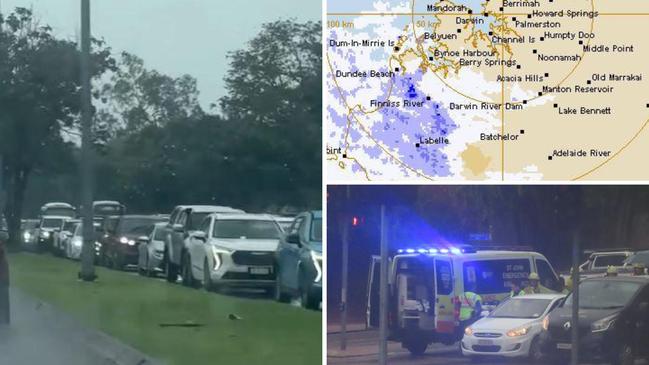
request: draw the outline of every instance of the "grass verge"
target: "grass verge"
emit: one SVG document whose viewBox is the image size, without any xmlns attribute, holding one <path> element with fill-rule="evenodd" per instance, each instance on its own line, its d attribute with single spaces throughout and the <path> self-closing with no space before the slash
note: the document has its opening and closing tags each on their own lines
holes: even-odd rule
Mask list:
<svg viewBox="0 0 649 365">
<path fill-rule="evenodd" d="M 79 282 L 76 277 L 81 264 L 50 256 L 22 253 L 9 255 L 11 285 L 55 306 L 77 318 L 81 323 L 109 334 L 151 356 L 166 361 L 170 364 L 287 364 L 320 364 L 322 358 L 321 313 L 263 299 L 249 299 L 205 292 L 127 273 L 97 268 L 99 279 L 96 283 Z M 163 323 L 184 323 L 188 321 L 203 324 L 203 327 L 159 327 Z M 240 315 L 241 320 L 230 320 L 228 314 Z"/>
</svg>

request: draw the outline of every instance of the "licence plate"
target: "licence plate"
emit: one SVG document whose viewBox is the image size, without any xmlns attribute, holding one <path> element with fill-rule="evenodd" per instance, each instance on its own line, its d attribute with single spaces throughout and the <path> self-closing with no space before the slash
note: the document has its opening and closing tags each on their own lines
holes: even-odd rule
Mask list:
<svg viewBox="0 0 649 365">
<path fill-rule="evenodd" d="M 557 345 L 557 349 L 564 350 L 571 350 L 572 346 L 570 343 L 558 343 Z"/>
<path fill-rule="evenodd" d="M 486 345 L 488 346 L 493 345 L 493 341 L 491 340 L 478 340 L 478 344 L 481 345 Z"/>
<path fill-rule="evenodd" d="M 260 275 L 269 275 L 271 271 L 270 267 L 253 267 L 249 268 L 249 274 Z"/>
</svg>

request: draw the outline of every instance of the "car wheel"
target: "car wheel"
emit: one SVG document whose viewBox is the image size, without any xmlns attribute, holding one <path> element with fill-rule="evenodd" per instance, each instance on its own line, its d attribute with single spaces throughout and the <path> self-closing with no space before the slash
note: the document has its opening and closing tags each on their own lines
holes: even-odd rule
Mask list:
<svg viewBox="0 0 649 365">
<path fill-rule="evenodd" d="M 212 291 L 214 290 L 214 286 L 211 279 L 210 271 L 209 267 L 209 263 L 207 259 L 204 260 L 203 271 L 203 288 L 207 291 Z"/>
<path fill-rule="evenodd" d="M 114 269 L 119 270 L 124 270 L 124 265 L 122 256 L 118 253 L 114 253 L 112 261 L 113 267 Z"/>
<path fill-rule="evenodd" d="M 286 303 L 290 302 L 291 298 L 291 296 L 283 291 L 283 289 L 281 279 L 281 275 L 278 268 L 277 270 L 276 268 L 276 276 L 274 294 L 275 299 L 277 302 Z"/>
<path fill-rule="evenodd" d="M 632 346 L 624 342 L 620 347 L 617 356 L 613 361 L 613 365 L 634 365 L 635 359 L 634 352 Z"/>
<path fill-rule="evenodd" d="M 537 363 L 542 361 L 544 357 L 543 353 L 541 349 L 541 344 L 540 339 L 539 337 L 535 337 L 532 341 L 529 351 L 529 358 L 532 362 Z"/>
<path fill-rule="evenodd" d="M 308 280 L 305 274 L 302 272 L 299 277 L 301 278 L 299 287 L 301 302 L 303 308 L 308 309 L 317 310 L 319 306 L 319 298 L 315 297 L 311 294 L 311 290 L 312 286 L 306 281 Z"/>
<path fill-rule="evenodd" d="M 182 271 L 182 282 L 184 286 L 191 287 L 195 287 L 195 282 L 191 268 L 191 258 L 189 254 L 186 252 L 183 256 L 183 263 L 181 267 Z"/>
<path fill-rule="evenodd" d="M 155 277 L 156 275 L 155 270 L 151 268 L 150 263 L 148 251 L 145 251 L 145 270 L 146 276 L 151 277 Z"/>
<path fill-rule="evenodd" d="M 176 265 L 170 261 L 167 254 L 165 253 L 164 259 L 165 265 L 165 276 L 167 281 L 171 283 L 175 283 L 177 281 L 178 275 L 178 269 L 177 265 Z"/>
<path fill-rule="evenodd" d="M 420 356 L 424 354 L 428 345 L 425 341 L 418 339 L 414 339 L 403 343 L 403 346 L 414 356 Z"/>
</svg>

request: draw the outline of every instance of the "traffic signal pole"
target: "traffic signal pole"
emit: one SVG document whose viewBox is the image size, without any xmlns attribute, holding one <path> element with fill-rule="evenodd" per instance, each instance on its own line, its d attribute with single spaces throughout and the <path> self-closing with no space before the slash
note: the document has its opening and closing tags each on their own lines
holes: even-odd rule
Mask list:
<svg viewBox="0 0 649 365">
<path fill-rule="evenodd" d="M 571 365 L 579 365 L 579 268 L 581 256 L 580 253 L 580 247 L 579 236 L 575 233 L 573 240 L 573 246 L 572 271 L 571 276 L 573 284 L 573 290 L 572 294 L 573 298 L 572 304 L 571 333 Z"/>
<path fill-rule="evenodd" d="M 379 365 L 387 365 L 387 335 L 388 327 L 387 328 L 388 313 L 388 246 L 386 230 L 387 223 L 385 213 L 385 205 L 381 205 L 380 236 L 380 315 L 379 330 L 380 334 L 379 343 Z"/>
<path fill-rule="evenodd" d="M 81 97 L 82 101 L 81 110 L 81 127 L 82 135 L 81 158 L 82 204 L 82 226 L 83 241 L 81 259 L 81 270 L 79 274 L 79 278 L 84 281 L 94 281 L 96 277 L 94 266 L 95 246 L 92 205 L 93 197 L 92 187 L 93 183 L 92 178 L 92 125 L 90 60 L 91 44 L 90 21 L 90 0 L 81 0 Z"/>
<path fill-rule="evenodd" d="M 341 311 L 341 335 L 340 348 L 343 352 L 347 347 L 347 307 L 348 271 L 349 239 L 349 218 L 351 218 L 350 209 L 350 187 L 346 186 L 346 193 L 345 210 L 343 214 L 342 237 L 342 274 L 341 297 L 340 309 Z"/>
</svg>

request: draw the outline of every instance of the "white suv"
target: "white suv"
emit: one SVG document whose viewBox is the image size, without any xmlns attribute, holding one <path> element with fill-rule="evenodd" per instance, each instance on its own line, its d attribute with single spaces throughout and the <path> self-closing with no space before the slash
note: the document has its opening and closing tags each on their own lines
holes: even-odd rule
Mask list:
<svg viewBox="0 0 649 365">
<path fill-rule="evenodd" d="M 275 280 L 274 263 L 274 254 L 278 246 L 282 231 L 277 222 L 270 215 L 216 213 L 208 216 L 201 224 L 198 231 L 193 232 L 188 239 L 188 252 L 185 258 L 188 262 L 184 263 L 183 267 L 188 268 L 181 274 L 189 280 L 189 285 L 195 285 L 200 282 L 206 290 L 227 286 L 262 287 L 270 290 L 274 288 Z"/>
</svg>

